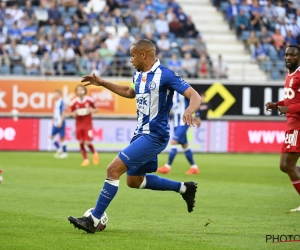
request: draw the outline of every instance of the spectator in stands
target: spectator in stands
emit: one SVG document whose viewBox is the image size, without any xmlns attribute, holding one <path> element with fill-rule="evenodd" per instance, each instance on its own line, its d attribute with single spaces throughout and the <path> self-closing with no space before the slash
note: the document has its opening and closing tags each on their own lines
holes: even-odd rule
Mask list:
<svg viewBox="0 0 300 250">
<path fill-rule="evenodd" d="M 168 6 L 173 8 L 174 12 L 177 13 L 179 7 L 180 7 L 178 3 L 177 4 L 176 0 L 169 0 L 168 2 Z"/>
<path fill-rule="evenodd" d="M 291 25 L 290 24 L 290 29 L 291 29 L 294 36 L 297 37 L 300 35 L 300 27 L 297 22 L 297 18 L 294 18 Z"/>
<path fill-rule="evenodd" d="M 26 14 L 32 22 L 34 19 L 34 11 L 32 7 L 32 3 L 31 0 L 27 0 L 25 4 L 24 13 L 26 13 Z"/>
<path fill-rule="evenodd" d="M 275 8 L 275 13 L 277 14 L 275 14 L 277 18 L 277 19 L 281 20 L 279 19 L 284 19 L 286 16 L 286 10 L 283 5 L 282 1 L 277 1 L 277 4 Z"/>
<path fill-rule="evenodd" d="M 120 9 L 118 8 L 114 10 L 112 14 L 112 25 L 116 27 L 119 26 L 124 26 L 122 15 L 122 13 Z"/>
<path fill-rule="evenodd" d="M 130 9 L 127 9 L 123 14 L 123 22 L 128 28 L 135 27 L 137 26 L 137 22 L 135 17 L 132 13 Z"/>
<path fill-rule="evenodd" d="M 65 40 L 69 40 L 72 36 L 71 26 L 70 25 L 66 25 L 65 28 L 65 30 L 63 35 Z"/>
<path fill-rule="evenodd" d="M 0 43 L 5 43 L 5 42 L 7 38 L 8 29 L 7 28 L 4 24 L 2 20 L 0 18 Z"/>
<path fill-rule="evenodd" d="M 53 24 L 59 25 L 62 24 L 62 16 L 59 11 L 58 12 L 57 6 L 55 2 L 54 1 L 51 5 L 51 7 L 48 11 L 48 17 L 49 15 L 48 23 L 52 25 Z"/>
<path fill-rule="evenodd" d="M 40 69 L 41 75 L 45 76 L 46 75 L 55 75 L 54 66 L 54 64 L 50 56 L 49 52 L 45 52 L 41 60 L 40 67 Z"/>
<path fill-rule="evenodd" d="M 106 63 L 106 65 L 111 65 L 112 61 L 113 61 L 114 51 L 109 49 L 107 46 L 108 45 L 104 42 L 102 42 L 101 47 L 98 52 L 99 52 L 100 57 L 104 59 Z"/>
<path fill-rule="evenodd" d="M 81 26 L 86 25 L 88 25 L 88 21 L 87 14 L 85 12 L 82 4 L 78 4 L 77 9 L 74 15 L 73 16 L 73 21 L 77 23 Z"/>
<path fill-rule="evenodd" d="M 15 40 L 12 40 L 8 48 L 7 49 L 8 55 L 10 62 L 12 65 L 21 64 L 22 62 L 22 57 L 18 50 L 17 49 L 17 45 Z"/>
<path fill-rule="evenodd" d="M 96 50 L 94 53 L 93 52 L 89 61 L 91 73 L 95 73 L 96 75 L 100 77 L 106 70 L 107 66 L 104 60 L 100 58 L 99 54 Z"/>
<path fill-rule="evenodd" d="M 151 22 L 151 17 L 149 16 L 147 16 L 143 22 L 141 26 L 141 30 L 142 34 L 150 33 L 153 34 L 155 33 L 155 27 L 152 21 Z"/>
<path fill-rule="evenodd" d="M 2 1 L 0 4 L 0 20 L 4 20 L 5 16 L 5 14 L 7 7 L 6 2 Z"/>
<path fill-rule="evenodd" d="M 25 59 L 25 63 L 26 73 L 28 75 L 38 75 L 39 73 L 40 60 L 39 59 L 34 52 L 31 52 L 29 56 Z"/>
<path fill-rule="evenodd" d="M 243 0 L 242 3 L 239 8 L 239 11 L 243 11 L 242 10 L 244 11 L 244 16 L 246 16 L 249 20 L 250 16 L 250 10 L 251 8 L 249 4 L 248 5 L 248 0 Z"/>
<path fill-rule="evenodd" d="M 91 25 L 94 24 L 96 22 L 97 24 L 98 14 L 93 11 L 93 9 L 91 9 L 89 14 L 87 14 L 87 16 L 88 22 L 91 27 L 95 25 Z"/>
<path fill-rule="evenodd" d="M 15 41 L 20 42 L 22 35 L 21 31 L 17 26 L 17 22 L 15 22 L 12 28 L 8 30 L 8 38 L 11 40 L 17 40 Z"/>
<path fill-rule="evenodd" d="M 99 17 L 100 15 L 100 23 L 105 24 L 103 25 L 110 26 L 111 24 L 111 15 L 109 11 L 109 7 L 107 6 L 105 6 L 103 10 L 100 14 Z"/>
<path fill-rule="evenodd" d="M 214 73 L 216 78 L 226 78 L 228 77 L 227 73 L 228 71 L 228 67 L 226 62 L 224 62 L 221 55 L 220 56 L 219 54 L 218 59 L 216 63 L 214 63 Z"/>
<path fill-rule="evenodd" d="M 40 44 L 39 43 L 38 48 L 36 52 L 36 55 L 39 57 L 43 56 L 47 51 L 46 47 L 44 46 L 46 45 Z"/>
<path fill-rule="evenodd" d="M 267 55 L 267 51 L 265 47 L 266 46 L 264 46 L 259 42 L 257 42 L 255 46 L 254 54 L 254 58 L 252 58 L 256 61 L 260 62 L 264 61 L 268 59 Z"/>
<path fill-rule="evenodd" d="M 154 6 L 152 0 L 146 0 L 145 3 L 146 10 L 150 13 L 154 10 Z"/>
<path fill-rule="evenodd" d="M 98 13 L 102 12 L 104 8 L 106 5 L 106 1 L 104 0 L 89 0 L 89 1 L 86 6 L 85 11 L 87 13 L 89 13 L 93 8 L 94 12 Z"/>
<path fill-rule="evenodd" d="M 27 43 L 29 41 L 34 41 L 35 37 L 37 33 L 37 31 L 36 27 L 32 25 L 30 21 L 28 20 L 26 24 L 26 27 L 21 31 L 22 35 L 22 39 L 24 43 Z"/>
<path fill-rule="evenodd" d="M 64 67 L 68 64 L 75 62 L 75 54 L 74 50 L 65 43 L 58 51 L 63 64 L 63 68 Z"/>
<path fill-rule="evenodd" d="M 288 32 L 289 26 L 290 25 L 287 25 L 284 18 L 283 18 L 282 19 L 281 18 L 279 22 L 276 26 L 276 29 L 279 29 L 282 36 L 286 37 Z"/>
<path fill-rule="evenodd" d="M 5 44 L 3 43 L 1 43 L 0 46 L 0 68 L 3 64 L 9 66 L 10 66 L 9 54 Z"/>
<path fill-rule="evenodd" d="M 133 0 L 129 2 L 129 8 L 132 12 L 133 11 L 137 10 L 140 6 L 139 0 Z"/>
<path fill-rule="evenodd" d="M 181 76 L 185 76 L 185 73 L 182 67 L 182 64 L 180 60 L 178 60 L 177 55 L 178 54 L 172 54 L 171 59 L 168 63 L 168 68 L 175 72 Z"/>
<path fill-rule="evenodd" d="M 57 47 L 54 47 L 51 53 L 50 52 L 51 59 L 54 65 L 54 68 L 57 73 L 61 75 L 63 74 L 62 63 L 62 59 L 60 55 L 59 51 Z"/>
<path fill-rule="evenodd" d="M 170 32 L 171 32 L 177 37 L 182 37 L 185 31 L 186 33 L 187 31 L 188 30 L 183 29 L 183 25 L 178 19 L 175 13 L 173 13 L 173 18 L 171 19 L 173 19 L 169 24 L 169 28 Z"/>
<path fill-rule="evenodd" d="M 169 25 L 166 19 L 165 18 L 164 13 L 159 13 L 157 21 L 156 19 L 154 25 L 155 23 L 156 32 L 159 34 L 165 33 L 169 33 Z"/>
<path fill-rule="evenodd" d="M 157 46 L 157 42 L 154 38 L 152 33 L 146 33 L 145 35 L 144 33 L 145 38 L 149 40 L 156 46 L 156 51 L 158 55 L 159 52 L 159 48 Z M 140 39 L 140 37 L 135 37 L 135 39 L 136 41 Z"/>
<path fill-rule="evenodd" d="M 23 17 L 24 13 L 19 7 L 18 4 L 15 3 L 11 8 L 7 8 L 6 13 L 6 14 L 9 13 L 13 19 L 14 22 L 17 22 L 18 21 Z"/>
<path fill-rule="evenodd" d="M 263 13 L 263 9 L 259 4 L 257 0 L 252 0 L 252 5 L 250 9 L 251 15 L 253 12 L 257 12 L 261 15 Z"/>
<path fill-rule="evenodd" d="M 141 3 L 143 4 L 140 4 L 139 9 L 138 8 L 135 12 L 135 17 L 137 21 L 137 25 L 140 26 L 149 14 L 149 13 L 146 9 L 146 8 L 145 4 Z"/>
<path fill-rule="evenodd" d="M 77 34 L 77 36 L 80 40 L 82 38 L 83 34 L 83 32 L 82 32 L 78 23 L 74 23 L 71 28 L 72 32 Z"/>
<path fill-rule="evenodd" d="M 240 10 L 239 14 L 236 18 L 235 23 L 236 30 L 237 32 L 237 36 L 239 37 L 243 31 L 248 30 L 249 28 L 249 19 L 245 16 L 244 11 L 245 10 Z"/>
<path fill-rule="evenodd" d="M 227 16 L 227 20 L 229 20 L 229 25 L 231 30 L 234 27 L 235 19 L 238 13 L 238 8 L 237 4 L 235 0 L 230 0 L 230 4 L 228 6 L 226 16 Z"/>
<path fill-rule="evenodd" d="M 5 19 L 4 17 L 4 22 L 5 26 L 9 29 L 13 27 L 14 22 L 15 22 L 13 17 L 10 12 L 6 12 Z"/>
<path fill-rule="evenodd" d="M 201 36 L 202 35 L 198 35 L 196 43 L 194 47 L 193 48 L 193 49 L 195 52 L 198 58 L 199 58 L 204 54 L 202 53 L 206 53 L 207 50 L 206 45 L 203 40 Z"/>
<path fill-rule="evenodd" d="M 259 40 L 257 36 L 256 35 L 255 31 L 251 31 L 250 34 L 249 38 L 247 40 L 247 45 L 249 46 L 249 50 L 250 50 L 253 61 L 255 61 L 255 52 L 256 44 L 260 43 L 259 42 Z"/>
<path fill-rule="evenodd" d="M 34 12 L 35 17 L 38 22 L 38 24 L 40 27 L 48 23 L 48 21 L 49 17 L 48 12 L 41 4 Z"/>
<path fill-rule="evenodd" d="M 190 53 L 185 53 L 184 55 L 184 59 L 182 61 L 182 68 L 184 69 L 185 73 L 186 74 L 188 78 L 192 78 L 197 77 L 197 63 L 196 59 L 192 58 Z"/>
<path fill-rule="evenodd" d="M 286 37 L 285 38 L 285 42 L 291 44 L 297 44 L 297 40 L 295 36 L 293 34 L 291 29 L 289 29 Z"/>
<path fill-rule="evenodd" d="M 187 20 L 185 24 L 184 25 L 184 32 L 185 34 L 183 35 L 196 38 L 199 34 L 199 33 L 194 24 L 192 21 L 192 17 L 191 16 L 187 16 Z"/>
<path fill-rule="evenodd" d="M 295 9 L 293 1 L 288 1 L 287 5 L 288 3 L 288 6 L 286 8 L 286 15 L 289 20 L 293 20 L 297 15 L 296 13 L 296 9 Z"/>
<path fill-rule="evenodd" d="M 120 7 L 117 1 L 113 0 L 107 0 L 106 3 L 106 4 L 109 8 L 110 13 L 112 13 L 116 10 L 114 9 L 120 8 Z"/>
<path fill-rule="evenodd" d="M 267 3 L 267 5 L 263 7 L 263 16 L 267 19 L 269 23 L 271 23 L 276 20 L 277 15 L 276 8 L 273 4 L 271 0 L 268 0 Z"/>
<path fill-rule="evenodd" d="M 180 45 L 180 49 L 183 57 L 186 53 L 192 54 L 195 48 L 195 46 L 190 43 L 188 38 L 186 37 L 185 37 L 181 46 Z"/>
<path fill-rule="evenodd" d="M 105 29 L 105 25 L 100 25 L 100 28 L 97 34 L 100 39 L 100 41 L 105 41 L 108 37 L 108 33 Z"/>
<path fill-rule="evenodd" d="M 300 25 L 300 9 L 297 9 L 297 23 L 299 27 Z"/>
<path fill-rule="evenodd" d="M 260 31 L 262 25 L 264 25 L 263 21 L 262 21 L 260 13 L 256 11 L 255 11 L 251 12 L 251 14 L 250 25 L 252 30 Z"/>
<path fill-rule="evenodd" d="M 169 57 L 170 55 L 170 50 L 171 46 L 170 42 L 167 38 L 166 34 L 162 34 L 161 33 L 160 38 L 157 42 L 157 46 L 159 49 L 160 53 L 162 53 L 164 57 Z"/>
<path fill-rule="evenodd" d="M 119 43 L 119 39 L 116 37 L 115 37 L 110 33 L 108 36 L 108 37 L 105 41 L 106 44 L 108 49 L 112 51 L 113 51 L 114 54 L 116 54 L 118 47 Z"/>
<path fill-rule="evenodd" d="M 173 7 L 169 7 L 166 14 L 166 19 L 169 23 L 173 21 L 174 13 L 176 15 L 174 12 L 174 11 Z"/>
<path fill-rule="evenodd" d="M 178 19 L 181 23 L 185 24 L 187 20 L 187 15 L 183 12 L 182 8 L 178 8 L 177 13 L 177 17 Z"/>
<path fill-rule="evenodd" d="M 72 32 L 72 34 L 71 38 L 68 39 L 68 43 L 70 47 L 72 47 L 76 54 L 76 52 L 77 48 L 80 46 L 81 42 L 79 38 L 78 38 L 76 33 L 74 32 Z M 77 51 L 78 54 L 80 52 L 78 51 Z"/>
<path fill-rule="evenodd" d="M 126 57 L 130 55 L 130 48 L 132 43 L 130 39 L 129 38 L 129 33 L 127 32 L 125 32 L 122 38 L 121 38 L 117 47 L 117 51 L 116 56 L 121 57 Z"/>
<path fill-rule="evenodd" d="M 278 51 L 276 52 L 280 52 L 282 49 L 284 45 L 285 39 L 283 35 L 281 34 L 279 29 L 277 28 L 276 27 L 275 32 L 272 37 L 273 39 L 273 44 L 275 48 Z"/>
<path fill-rule="evenodd" d="M 261 29 L 260 42 L 263 44 L 268 44 L 272 43 L 272 37 L 268 32 L 267 28 L 264 26 L 263 25 Z"/>
<path fill-rule="evenodd" d="M 154 8 L 155 12 L 159 14 L 164 13 L 167 11 L 168 5 L 166 1 L 167 0 L 159 0 L 155 1 L 153 5 L 154 5 Z"/>
<path fill-rule="evenodd" d="M 85 53 L 84 55 L 80 57 L 79 62 L 77 64 L 79 71 L 79 75 L 83 76 L 84 75 L 89 74 L 91 73 L 90 68 L 89 59 L 87 55 Z"/>
<path fill-rule="evenodd" d="M 200 59 L 198 69 L 198 75 L 202 78 L 207 78 L 209 75 L 209 68 L 208 64 L 207 57 L 206 53 L 202 53 L 200 57 Z"/>
</svg>

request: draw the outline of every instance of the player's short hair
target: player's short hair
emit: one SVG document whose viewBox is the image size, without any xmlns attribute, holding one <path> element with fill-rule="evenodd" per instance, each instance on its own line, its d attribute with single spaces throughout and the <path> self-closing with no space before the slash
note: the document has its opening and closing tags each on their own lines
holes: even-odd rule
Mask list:
<svg viewBox="0 0 300 250">
<path fill-rule="evenodd" d="M 61 90 L 57 89 L 55 89 L 54 92 L 58 93 L 59 95 L 63 95 L 62 94 Z"/>
<path fill-rule="evenodd" d="M 287 48 L 296 48 L 300 54 L 300 46 L 295 44 L 291 44 L 293 45 L 288 45 Z"/>
<path fill-rule="evenodd" d="M 150 40 L 146 39 L 141 39 L 137 41 L 132 44 L 133 47 L 134 45 L 137 50 L 144 50 L 148 51 L 153 50 L 155 53 L 156 51 L 156 47 Z"/>
<path fill-rule="evenodd" d="M 76 93 L 79 86 L 80 87 L 84 89 L 85 93 L 83 94 L 87 94 L 87 89 L 84 85 L 80 84 L 76 86 L 75 91 Z"/>
</svg>

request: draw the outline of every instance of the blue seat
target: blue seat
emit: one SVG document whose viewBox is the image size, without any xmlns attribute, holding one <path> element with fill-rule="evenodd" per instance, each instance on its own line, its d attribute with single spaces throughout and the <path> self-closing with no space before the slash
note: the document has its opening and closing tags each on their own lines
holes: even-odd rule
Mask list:
<svg viewBox="0 0 300 250">
<path fill-rule="evenodd" d="M 276 70 L 275 70 L 271 71 L 271 72 L 270 76 L 272 80 L 280 80 L 282 78 L 280 72 Z"/>
<path fill-rule="evenodd" d="M 57 25 L 57 30 L 58 34 L 62 35 L 63 34 L 65 29 L 64 26 L 60 25 L 58 27 Z"/>
<path fill-rule="evenodd" d="M 274 51 L 270 50 L 269 52 L 269 56 L 271 60 L 276 61 L 274 60 L 278 60 L 278 55 L 276 51 Z"/>
<path fill-rule="evenodd" d="M 12 74 L 17 75 L 24 75 L 25 74 L 25 70 L 23 66 L 19 65 L 16 65 L 13 67 Z"/>
<path fill-rule="evenodd" d="M 285 71 L 286 67 L 285 61 L 279 60 L 275 62 L 275 69 L 279 70 L 280 71 Z"/>
<path fill-rule="evenodd" d="M 73 65 L 75 64 L 67 64 L 66 63 L 64 72 L 67 74 L 76 74 L 77 70 L 75 66 Z"/>
<path fill-rule="evenodd" d="M 68 12 L 69 16 L 71 16 L 71 17 L 76 13 L 77 9 L 76 7 L 69 7 Z"/>
<path fill-rule="evenodd" d="M 250 35 L 250 31 L 243 31 L 241 35 L 241 40 L 245 42 L 249 37 Z"/>
<path fill-rule="evenodd" d="M 84 25 L 80 27 L 81 30 L 84 35 L 90 33 L 90 27 L 86 25 Z"/>
<path fill-rule="evenodd" d="M 183 44 L 183 38 L 178 38 L 177 37 L 176 42 L 178 45 L 178 47 L 181 47 Z"/>
<path fill-rule="evenodd" d="M 135 35 L 140 33 L 140 29 L 137 27 L 132 27 L 130 31 L 131 35 L 135 36 Z"/>
<path fill-rule="evenodd" d="M 10 67 L 6 65 L 2 65 L 0 68 L 0 74 L 3 75 L 9 75 L 10 73 Z"/>
<path fill-rule="evenodd" d="M 48 35 L 51 29 L 51 26 L 49 25 L 45 25 L 43 26 L 44 28 L 46 36 L 47 35 Z"/>
<path fill-rule="evenodd" d="M 226 13 L 228 8 L 229 4 L 228 2 L 222 2 L 220 6 L 221 11 L 225 13 Z"/>
<path fill-rule="evenodd" d="M 264 63 L 263 61 L 262 68 L 264 71 L 269 71 L 267 72 L 271 71 L 272 67 L 272 62 L 270 61 L 265 61 Z"/>
<path fill-rule="evenodd" d="M 63 16 L 66 12 L 66 10 L 65 6 L 58 6 L 57 9 L 62 15 Z"/>
</svg>

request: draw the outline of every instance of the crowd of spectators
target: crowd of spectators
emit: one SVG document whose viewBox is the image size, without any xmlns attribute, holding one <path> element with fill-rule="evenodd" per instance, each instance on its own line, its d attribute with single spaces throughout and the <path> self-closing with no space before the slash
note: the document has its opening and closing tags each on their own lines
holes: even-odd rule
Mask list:
<svg viewBox="0 0 300 250">
<path fill-rule="evenodd" d="M 199 32 L 195 27 L 190 16 L 185 13 L 177 2 L 173 0 L 93 0 L 88 1 L 72 0 L 48 0 L 28 1 L 1 1 L 0 10 L 0 74 L 56 75 L 82 75 L 94 72 L 98 75 L 123 76 L 131 76 L 133 69 L 129 62 L 129 56 L 130 45 L 136 40 L 142 38 L 150 39 L 157 46 L 157 57 L 161 59 L 163 63 L 184 76 L 191 77 L 211 77 L 213 73 L 211 62 L 204 43 Z"/>
<path fill-rule="evenodd" d="M 286 46 L 293 44 L 300 44 L 300 0 L 286 1 L 278 0 L 274 1 L 270 0 L 212 0 L 214 5 L 223 11 L 229 23 L 230 29 L 235 29 L 237 36 L 245 42 L 251 53 L 253 62 L 259 62 L 263 69 L 271 72 L 271 76 L 274 80 L 284 76 L 285 68 L 283 60 Z"/>
</svg>

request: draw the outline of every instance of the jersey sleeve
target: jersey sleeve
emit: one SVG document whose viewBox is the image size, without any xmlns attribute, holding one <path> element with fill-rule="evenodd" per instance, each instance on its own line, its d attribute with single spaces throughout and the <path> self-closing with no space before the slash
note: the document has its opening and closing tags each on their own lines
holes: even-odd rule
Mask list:
<svg viewBox="0 0 300 250">
<path fill-rule="evenodd" d="M 71 112 L 74 112 L 76 108 L 75 105 L 75 101 L 72 101 L 70 107 Z"/>
<path fill-rule="evenodd" d="M 168 72 L 168 74 L 169 74 L 166 80 L 167 82 L 168 88 L 170 88 L 176 91 L 182 95 L 190 86 L 188 83 L 179 76 L 172 71 Z"/>
<path fill-rule="evenodd" d="M 66 112 L 66 106 L 64 102 L 62 101 L 60 106 L 60 110 L 62 114 L 65 110 Z"/>
</svg>

